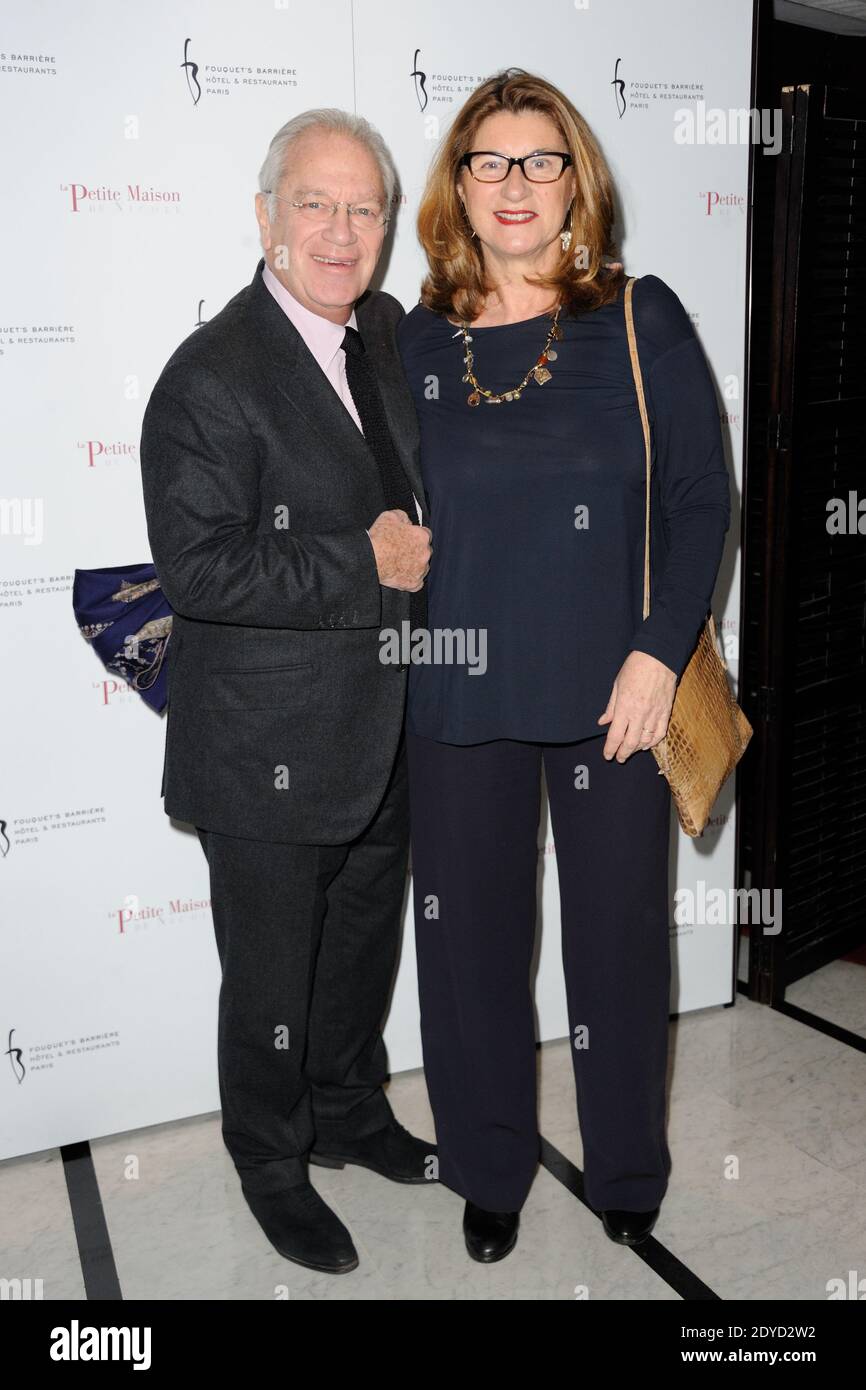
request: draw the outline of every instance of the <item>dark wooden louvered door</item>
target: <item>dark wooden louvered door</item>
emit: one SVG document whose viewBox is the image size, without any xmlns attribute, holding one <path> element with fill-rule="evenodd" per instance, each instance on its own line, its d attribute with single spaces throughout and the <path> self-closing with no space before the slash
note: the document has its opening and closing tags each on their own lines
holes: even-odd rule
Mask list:
<svg viewBox="0 0 866 1390">
<path fill-rule="evenodd" d="M 738 779 L 738 858 L 744 887 L 781 890 L 782 930 L 776 934 L 750 930 L 748 994 L 771 1004 L 783 1000 L 785 986 L 866 941 L 866 96 L 860 91 L 812 84 L 782 89 L 783 147 L 776 159 L 772 245 L 756 243 L 753 318 L 764 316 L 769 351 L 765 370 L 754 360 L 750 385 L 750 438 L 744 502 L 744 565 L 740 700 L 755 729 L 754 745 Z M 856 524 L 852 533 L 832 535 L 827 528 L 830 499 L 841 499 Z M 762 259 L 768 280 L 760 281 Z"/>
</svg>

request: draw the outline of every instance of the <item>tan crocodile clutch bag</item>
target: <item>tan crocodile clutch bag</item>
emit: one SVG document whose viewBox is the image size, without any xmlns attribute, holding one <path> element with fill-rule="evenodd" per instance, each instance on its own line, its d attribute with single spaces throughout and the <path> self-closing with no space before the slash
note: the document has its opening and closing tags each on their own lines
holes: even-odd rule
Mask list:
<svg viewBox="0 0 866 1390">
<path fill-rule="evenodd" d="M 678 683 L 666 736 L 651 751 L 669 784 L 683 832 L 692 837 L 701 835 L 720 791 L 746 749 L 754 730 L 731 693 L 725 664 L 719 652 L 712 612 L 708 614 L 695 649 Z M 650 495 L 651 441 L 635 334 L 631 298 L 635 276 L 626 281 L 625 308 L 629 348 L 646 446 L 646 516 L 643 617 L 649 614 L 650 562 Z"/>
</svg>

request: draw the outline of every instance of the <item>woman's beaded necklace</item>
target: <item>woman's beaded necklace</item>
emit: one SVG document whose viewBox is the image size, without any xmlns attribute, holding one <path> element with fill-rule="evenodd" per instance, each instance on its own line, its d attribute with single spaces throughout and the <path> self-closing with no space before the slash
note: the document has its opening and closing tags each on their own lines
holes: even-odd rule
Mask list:
<svg viewBox="0 0 866 1390">
<path fill-rule="evenodd" d="M 519 400 L 523 391 L 532 379 L 541 386 L 550 379 L 552 374 L 548 368 L 548 364 L 556 361 L 558 355 L 551 345 L 554 341 L 561 341 L 563 335 L 558 323 L 561 307 L 561 302 L 556 309 L 551 327 L 542 352 L 519 384 L 506 392 L 496 393 L 481 386 L 473 372 L 474 357 L 471 346 L 473 340 L 468 331 L 470 324 L 465 320 L 460 327 L 465 349 L 464 361 L 466 368 L 462 382 L 471 384 L 473 388 L 467 399 L 468 406 L 477 406 L 483 396 L 488 403 L 494 404 Z"/>
</svg>

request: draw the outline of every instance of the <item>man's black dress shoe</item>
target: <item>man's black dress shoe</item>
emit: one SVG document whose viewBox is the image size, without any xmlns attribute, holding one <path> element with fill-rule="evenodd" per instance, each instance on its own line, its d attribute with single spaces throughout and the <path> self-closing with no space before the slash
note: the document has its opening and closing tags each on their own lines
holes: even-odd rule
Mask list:
<svg viewBox="0 0 866 1390">
<path fill-rule="evenodd" d="M 519 1212 L 500 1213 L 487 1211 L 467 1200 L 464 1213 L 463 1228 L 467 1251 L 475 1261 L 490 1263 L 501 1259 L 509 1254 L 517 1242 L 519 1219 Z"/>
<path fill-rule="evenodd" d="M 342 1168 L 347 1164 L 353 1164 L 367 1168 L 397 1182 L 417 1184 L 436 1181 L 436 1144 L 413 1137 L 393 1118 L 385 1127 L 363 1138 L 333 1142 L 323 1141 L 321 1148 L 315 1147 L 309 1155 L 309 1163 L 331 1168 Z"/>
<path fill-rule="evenodd" d="M 323 1272 L 338 1274 L 351 1271 L 359 1265 L 359 1259 L 349 1231 L 308 1181 L 276 1193 L 256 1194 L 243 1189 L 246 1201 L 270 1241 L 283 1257 L 307 1268 Z"/>
<path fill-rule="evenodd" d="M 613 1241 L 630 1246 L 638 1245 L 648 1238 L 656 1222 L 660 1211 L 659 1207 L 647 1212 L 638 1212 L 615 1209 L 603 1210 L 601 1214 L 605 1231 Z"/>
</svg>

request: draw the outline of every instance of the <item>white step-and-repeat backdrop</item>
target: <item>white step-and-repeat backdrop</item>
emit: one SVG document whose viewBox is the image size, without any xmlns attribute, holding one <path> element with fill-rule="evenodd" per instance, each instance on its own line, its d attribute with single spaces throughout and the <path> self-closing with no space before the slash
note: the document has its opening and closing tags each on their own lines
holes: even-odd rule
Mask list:
<svg viewBox="0 0 866 1390">
<path fill-rule="evenodd" d="M 259 254 L 253 206 L 257 172 L 273 132 L 297 111 L 324 104 L 359 110 L 380 128 L 395 154 L 405 193 L 383 282 L 408 307 L 416 301 L 423 268 L 413 229 L 418 198 L 432 152 L 453 111 L 480 80 L 509 64 L 537 72 L 563 87 L 594 128 L 614 172 L 620 201 L 619 241 L 629 273 L 656 273 L 674 287 L 694 320 L 714 373 L 739 498 L 749 146 L 720 115 L 750 107 L 752 0 L 698 6 L 693 0 L 550 0 L 542 7 L 504 0 L 151 0 L 146 6 L 126 0 L 6 0 L 0 19 L 0 86 L 4 147 L 0 337 L 3 427 L 0 493 L 0 645 L 3 655 L 0 784 L 0 1037 L 0 1158 L 217 1109 L 216 1004 L 219 978 L 205 861 L 195 835 L 167 821 L 159 795 L 165 726 L 136 694 L 108 675 L 77 630 L 70 602 L 74 569 L 144 562 L 149 558 L 139 476 L 140 419 L 152 384 L 174 347 L 251 279 Z M 690 1010 L 729 1001 L 733 971 L 729 914 L 702 911 L 708 894 L 729 893 L 733 871 L 732 785 L 727 785 L 703 839 L 691 843 L 672 825 L 671 924 L 676 1010 Z M 554 848 L 546 821 L 538 832 L 543 929 L 535 984 L 540 1038 L 566 1036 Z M 393 1071 L 421 1065 L 411 907 L 386 1036 Z M 713 607 L 733 676 L 737 669 L 739 509 L 737 505 Z M 693 921 L 676 922 L 676 889 L 695 891 Z"/>
</svg>

